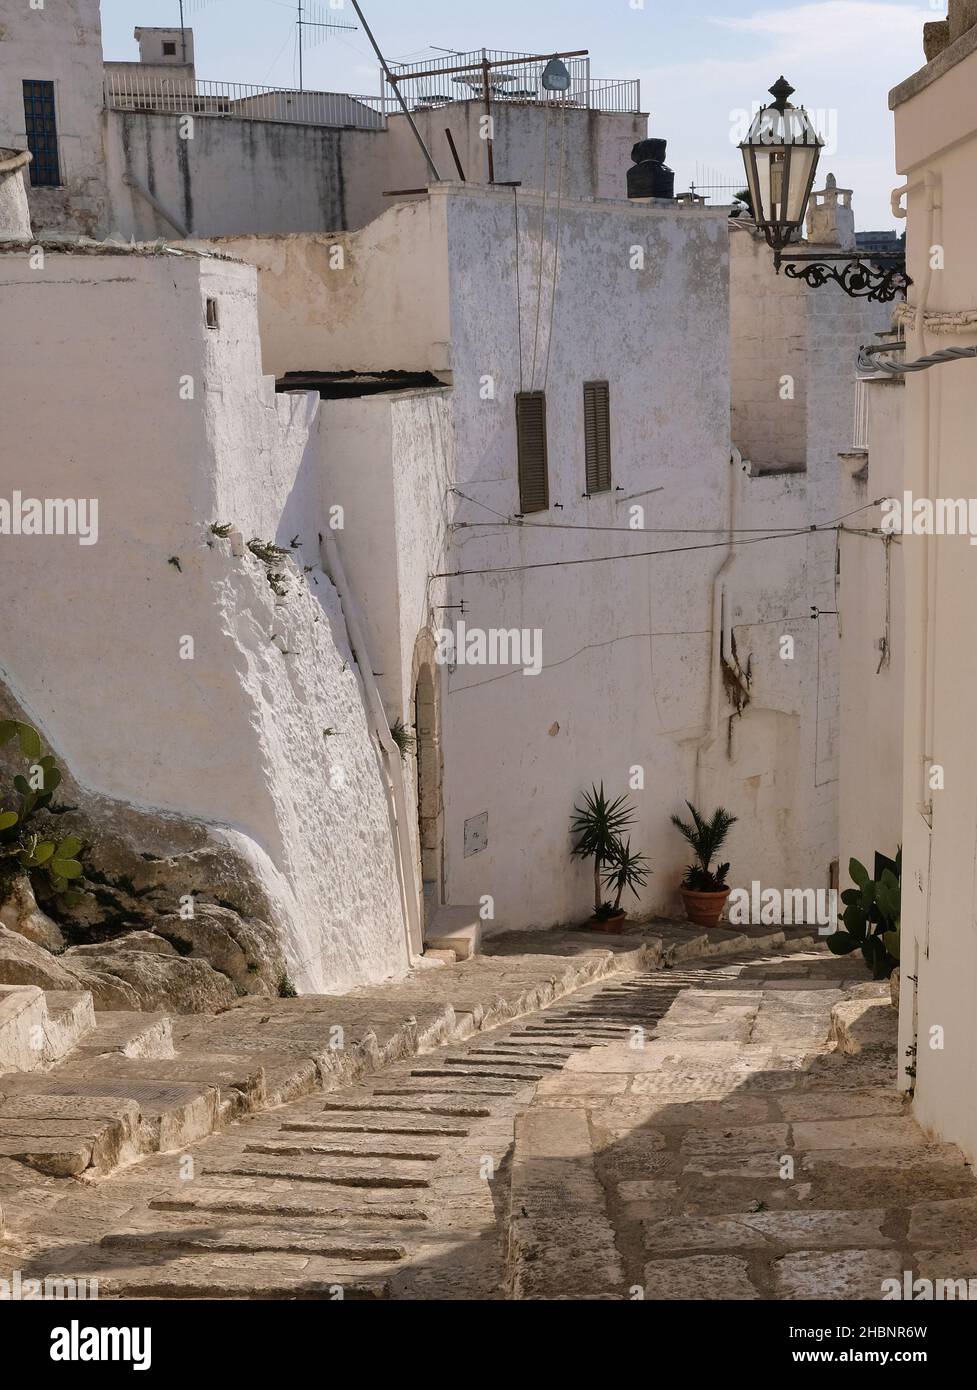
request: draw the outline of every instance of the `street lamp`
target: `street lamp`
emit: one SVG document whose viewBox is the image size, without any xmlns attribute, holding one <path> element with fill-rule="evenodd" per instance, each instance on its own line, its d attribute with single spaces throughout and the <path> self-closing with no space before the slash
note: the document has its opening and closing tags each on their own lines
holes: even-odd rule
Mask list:
<svg viewBox="0 0 977 1390">
<path fill-rule="evenodd" d="M 568 91 L 571 85 L 571 76 L 569 70 L 558 57 L 553 57 L 547 64 L 542 73 L 541 84 L 545 90 L 563 92 Z"/>
<path fill-rule="evenodd" d="M 775 100 L 757 112 L 746 138 L 741 144 L 754 218 L 772 249 L 779 254 L 802 226 L 823 142 L 818 135 L 805 109 L 792 106 L 788 99 L 794 90 L 782 76 L 769 91 Z"/>
<path fill-rule="evenodd" d="M 873 253 L 866 262 L 846 254 L 785 252 L 803 228 L 823 142 L 805 109 L 789 103 L 794 89 L 782 75 L 769 90 L 775 100 L 758 111 L 741 146 L 754 221 L 773 251 L 775 269 L 816 288 L 834 279 L 849 295 L 887 303 L 908 286 L 903 253 Z"/>
</svg>

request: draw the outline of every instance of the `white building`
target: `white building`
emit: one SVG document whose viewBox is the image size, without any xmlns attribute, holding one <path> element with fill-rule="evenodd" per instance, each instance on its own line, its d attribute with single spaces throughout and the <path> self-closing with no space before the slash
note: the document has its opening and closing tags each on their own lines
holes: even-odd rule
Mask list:
<svg viewBox="0 0 977 1390">
<path fill-rule="evenodd" d="M 306 385 L 322 373 L 321 445 L 330 498 L 345 510 L 338 542 L 367 618 L 373 659 L 390 722 L 419 723 L 424 878 L 430 903 L 487 904 L 488 923 L 508 928 L 563 922 L 587 914 L 587 870 L 569 862 L 569 817 L 580 792 L 602 778 L 613 795 L 629 791 L 639 813 L 632 841 L 650 855 L 656 871 L 638 912 L 674 909 L 684 850 L 667 819 L 687 799 L 728 806 L 741 817 L 731 845 L 736 883 L 825 888 L 837 855 L 837 531 L 804 535 L 811 523 L 833 523 L 843 511 L 836 453 L 852 441 L 852 368 L 860 339 L 888 311 L 776 277 L 769 254 L 744 227 L 734 228 L 730 265 L 726 211 L 668 203 L 558 199 L 558 154 L 553 150 L 548 194 L 456 184 L 433 185 L 424 200 L 397 206 L 360 232 L 332 237 L 230 238 L 209 245 L 259 266 L 259 311 L 265 370 Z M 438 630 L 538 635 L 538 674 L 524 675 L 518 664 L 436 663 Z M 520 480 L 516 418 L 519 393 L 545 390 L 546 479 L 535 501 Z M 610 473 L 588 483 L 584 402 L 605 382 Z M 810 364 L 789 401 L 779 391 L 795 333 Z M 761 452 L 762 421 L 774 428 L 780 407 L 786 453 Z M 373 394 L 383 373 L 429 373 L 428 385 L 392 376 L 387 393 Z M 789 533 L 753 544 L 764 530 Z"/>
<path fill-rule="evenodd" d="M 915 1116 L 937 1137 L 958 1143 L 971 1159 L 977 1158 L 977 937 L 974 907 L 974 866 L 977 849 L 977 756 L 973 712 L 977 674 L 971 633 L 977 586 L 977 551 L 966 534 L 942 533 L 903 536 L 906 599 L 905 636 L 903 843 L 904 847 L 899 1055 L 915 1065 L 913 1082 Z M 977 76 L 977 15 L 972 4 L 951 0 L 948 19 L 925 27 L 926 64 L 889 94 L 895 120 L 897 166 L 906 181 L 908 268 L 914 282 L 905 314 L 906 360 L 912 362 L 944 349 L 977 347 L 977 264 L 973 253 L 977 179 L 977 133 L 973 97 Z M 901 488 L 929 505 L 974 499 L 974 438 L 977 431 L 977 362 L 967 359 L 940 363 L 908 375 L 905 388 L 905 469 Z"/>
<path fill-rule="evenodd" d="M 36 10 L 24 4 L 5 17 L 0 54 L 0 147 L 36 149 L 30 194 L 35 230 L 150 240 L 160 237 L 338 230 L 363 226 L 388 207 L 387 192 L 426 184 L 430 173 L 391 88 L 372 95 L 286 90 L 197 79 L 192 29 L 136 28 L 139 62 L 103 62 L 98 0 L 68 0 Z M 638 82 L 593 78 L 588 57 L 569 61 L 573 82 L 565 115 L 567 192 L 600 197 L 622 195 L 628 151 L 646 132 Z M 446 126 L 469 179 L 485 178 L 487 143 L 481 136 L 484 108 L 476 74 L 439 77 L 417 63 L 403 72 L 405 97 L 442 173 L 456 176 Z M 490 78 L 495 128 L 493 147 L 495 179 L 536 182 L 543 132 L 556 104 L 540 85 L 543 62 L 522 64 Z"/>
<path fill-rule="evenodd" d="M 119 801 L 209 825 L 263 886 L 302 987 L 339 988 L 404 970 L 424 941 L 464 925 L 514 929 L 582 920 L 592 904 L 589 871 L 569 858 L 571 809 L 593 782 L 635 802 L 632 845 L 649 855 L 655 872 L 636 912 L 672 910 L 687 851 L 668 820 L 689 799 L 739 816 L 729 847 L 733 884 L 808 889 L 827 887 L 837 854 L 838 622 L 836 555 L 844 492 L 836 455 L 852 443 L 851 363 L 879 310 L 775 276 L 769 252 L 720 208 L 625 198 L 627 154 L 641 118 L 524 100 L 501 102 L 494 151 L 496 177 L 525 175 L 519 187 L 445 180 L 392 203 L 378 199 L 421 155 L 396 120 L 352 131 L 215 112 L 228 97 L 195 87 L 194 137 L 180 140 L 181 111 L 158 109 L 158 68 L 186 66 L 170 32 L 148 37 L 137 83 L 108 74 L 115 105 L 104 110 L 109 215 L 153 234 L 182 224 L 199 236 L 160 255 L 106 249 L 74 258 L 13 243 L 0 266 L 20 306 L 3 327 L 22 450 L 36 495 L 71 493 L 73 477 L 102 499 L 102 536 L 90 551 L 56 541 L 63 580 L 53 621 L 37 621 L 51 552 L 22 538 L 3 578 L 18 615 L 4 653 L 5 682 L 84 783 Z M 241 141 L 272 142 L 276 177 L 346 137 L 361 143 L 357 211 L 318 199 L 313 232 L 275 210 L 290 185 L 240 173 Z M 430 128 L 457 119 L 455 147 L 470 172 L 484 153 L 472 136 L 480 102 L 419 113 Z M 283 596 L 243 543 L 252 536 L 291 550 Z M 840 239 L 846 224 L 827 188 L 816 235 Z M 461 625 L 488 653 L 446 654 L 442 634 Z M 68 652 L 77 701 L 48 678 Z M 402 761 L 390 731 L 413 731 L 417 755 Z M 79 38 L 91 50 L 95 4 L 84 4 Z M 91 638 L 92 615 L 110 611 L 114 627 Z M 75 216 L 73 184 L 59 207 L 63 227 Z M 85 64 L 89 107 L 103 101 Z"/>
</svg>

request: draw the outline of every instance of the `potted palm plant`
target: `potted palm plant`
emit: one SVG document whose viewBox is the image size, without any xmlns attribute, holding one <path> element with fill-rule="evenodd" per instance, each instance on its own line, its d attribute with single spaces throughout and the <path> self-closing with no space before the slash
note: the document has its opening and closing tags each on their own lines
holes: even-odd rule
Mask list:
<svg viewBox="0 0 977 1390">
<path fill-rule="evenodd" d="M 720 863 L 713 871 L 712 864 L 737 818 L 719 806 L 708 820 L 687 800 L 687 806 L 692 818 L 691 824 L 674 815 L 670 819 L 694 851 L 696 862 L 688 867 L 680 889 L 688 918 L 694 924 L 704 926 L 716 926 L 726 904 L 731 890 L 726 880 L 730 866 L 728 862 Z"/>
<path fill-rule="evenodd" d="M 636 898 L 641 898 L 638 890 L 646 885 L 648 877 L 652 871 L 646 856 L 642 853 L 631 851 L 630 836 L 625 842 L 619 840 L 615 856 L 609 867 L 603 874 L 603 883 L 606 888 L 616 890 L 612 908 L 613 917 L 607 920 L 621 921 L 628 915 L 621 907 L 622 896 L 625 888 L 629 889 Z"/>
<path fill-rule="evenodd" d="M 622 832 L 634 822 L 634 812 L 624 796 L 609 801 L 601 784 L 600 788 L 592 787 L 591 793 L 584 794 L 583 804 L 575 806 L 570 830 L 577 838 L 571 857 L 594 860 L 594 913 L 588 924 L 602 930 L 614 931 L 627 916 L 620 904 L 624 888 L 629 887 L 635 892 L 646 881 L 648 872 L 644 856 L 635 854 L 622 841 Z M 604 900 L 602 886 L 617 889 L 615 901 Z"/>
</svg>

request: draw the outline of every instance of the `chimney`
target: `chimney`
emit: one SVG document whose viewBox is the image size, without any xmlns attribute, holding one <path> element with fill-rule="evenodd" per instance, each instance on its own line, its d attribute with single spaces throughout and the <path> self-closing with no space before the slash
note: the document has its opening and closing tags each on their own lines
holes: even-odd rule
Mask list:
<svg viewBox="0 0 977 1390">
<path fill-rule="evenodd" d="M 634 166 L 627 171 L 627 191 L 629 199 L 661 198 L 672 199 L 674 195 L 674 173 L 664 164 L 667 142 L 663 139 L 650 138 L 635 143 L 631 153 Z"/>
<path fill-rule="evenodd" d="M 854 217 L 851 207 L 852 189 L 838 189 L 834 174 L 828 173 L 824 189 L 812 192 L 807 215 L 807 236 L 809 241 L 817 245 L 836 246 L 844 250 L 853 250 L 856 245 Z"/>
</svg>

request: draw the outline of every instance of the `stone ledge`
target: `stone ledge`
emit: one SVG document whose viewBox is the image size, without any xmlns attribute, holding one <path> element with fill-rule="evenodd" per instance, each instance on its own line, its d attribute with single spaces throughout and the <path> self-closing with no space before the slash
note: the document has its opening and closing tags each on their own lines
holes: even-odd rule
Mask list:
<svg viewBox="0 0 977 1390">
<path fill-rule="evenodd" d="M 977 49 L 977 24 L 955 40 L 909 77 L 889 91 L 889 110 L 894 110 L 932 84 Z"/>
<path fill-rule="evenodd" d="M 898 1018 L 889 1001 L 888 985 L 886 983 L 884 996 L 854 998 L 841 1001 L 833 1006 L 831 1014 L 831 1038 L 840 1053 L 851 1056 L 866 1051 L 894 1051 L 897 1044 Z"/>
</svg>

